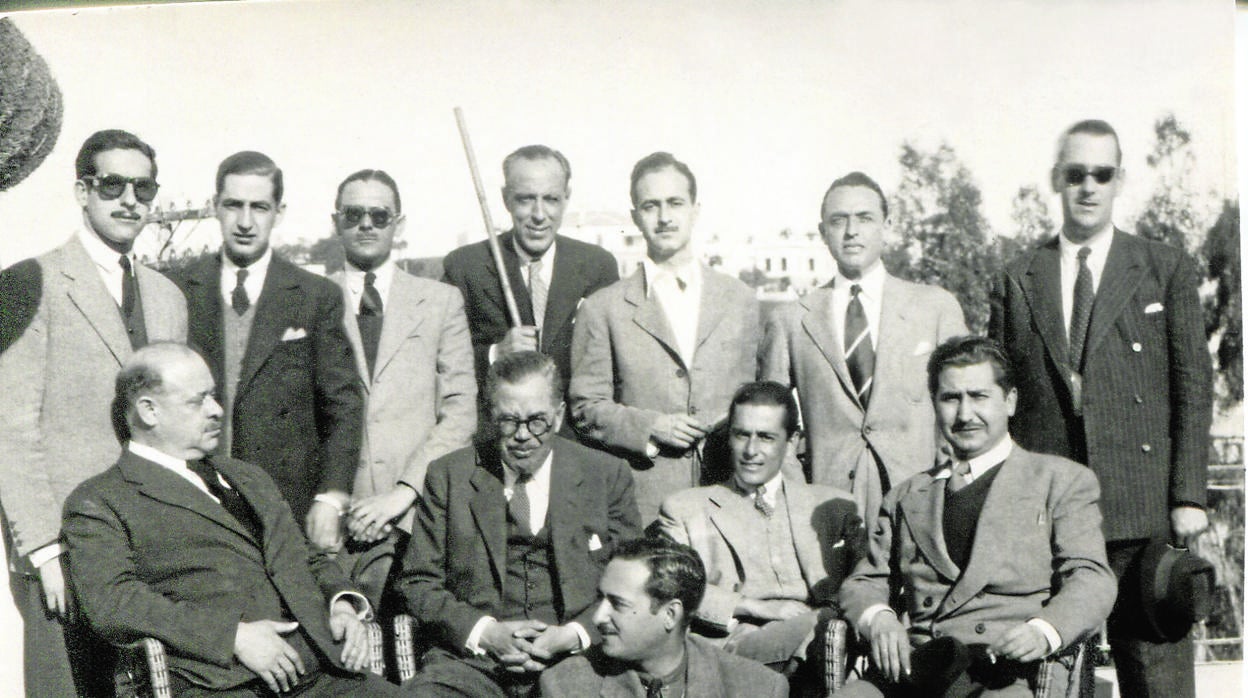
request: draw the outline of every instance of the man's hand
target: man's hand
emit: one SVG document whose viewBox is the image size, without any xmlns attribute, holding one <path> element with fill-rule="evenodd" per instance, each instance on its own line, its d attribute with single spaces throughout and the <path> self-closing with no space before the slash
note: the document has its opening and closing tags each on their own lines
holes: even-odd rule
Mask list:
<svg viewBox="0 0 1248 698">
<path fill-rule="evenodd" d="M 393 529 L 393 521 L 406 513 L 415 501 L 416 493 L 414 489 L 405 485 L 398 485 L 390 492 L 366 498 L 352 505 L 348 520 L 348 531 L 353 539 L 368 543 L 384 539 Z"/>
<path fill-rule="evenodd" d="M 329 624 L 334 641 L 343 641 L 345 636 L 345 643 L 340 658 L 344 666 L 350 671 L 361 673 L 370 665 L 371 650 L 366 627 L 359 619 L 355 609 L 348 601 L 340 599 L 334 605 L 329 618 Z"/>
<path fill-rule="evenodd" d="M 242 664 L 261 678 L 273 692 L 285 692 L 297 684 L 300 675 L 306 672 L 299 654 L 280 636 L 297 630 L 299 624 L 295 622 L 281 622 L 269 620 L 260 621 L 239 623 L 234 646 L 234 653 Z"/>
<path fill-rule="evenodd" d="M 1208 518 L 1206 512 L 1202 509 L 1197 507 L 1179 506 L 1171 509 L 1170 517 L 1174 541 L 1178 546 L 1186 546 L 1194 538 L 1208 527 Z"/>
<path fill-rule="evenodd" d="M 334 552 L 340 549 L 342 543 L 341 534 L 341 518 L 337 509 L 327 502 L 315 501 L 310 507 L 305 524 L 305 532 L 310 543 L 316 548 L 323 551 Z"/>
<path fill-rule="evenodd" d="M 551 664 L 557 658 L 565 654 L 581 649 L 580 635 L 569 625 L 548 626 L 532 641 L 530 653 L 531 657 L 547 665 Z"/>
<path fill-rule="evenodd" d="M 521 351 L 538 351 L 538 328 L 534 326 L 522 326 L 518 327 L 511 327 L 500 341 L 494 345 L 496 354 L 498 356 Z"/>
<path fill-rule="evenodd" d="M 891 681 L 897 683 L 902 677 L 910 674 L 910 658 L 911 648 L 907 631 L 893 612 L 881 611 L 872 618 L 869 629 L 869 637 L 872 659 L 878 669 Z"/>
<path fill-rule="evenodd" d="M 60 556 L 56 556 L 44 562 L 38 569 L 40 581 L 44 597 L 45 605 L 48 611 L 61 619 L 67 621 L 72 619 L 72 611 L 69 604 L 70 598 L 67 592 Z"/>
<path fill-rule="evenodd" d="M 1024 622 L 1007 629 L 989 649 L 998 656 L 1020 662 L 1028 662 L 1038 660 L 1048 654 L 1049 648 L 1048 641 L 1041 630 L 1033 625 Z"/>
<path fill-rule="evenodd" d="M 734 610 L 734 616 L 754 618 L 764 620 L 787 620 L 813 610 L 803 602 L 787 599 L 753 599 L 743 598 Z"/>
<path fill-rule="evenodd" d="M 690 447 L 705 436 L 708 430 L 700 421 L 685 413 L 675 413 L 660 416 L 655 422 L 650 435 L 657 443 L 682 450 Z"/>
<path fill-rule="evenodd" d="M 498 662 L 510 670 L 514 667 L 522 667 L 532 659 L 531 655 L 532 645 L 530 640 L 537 637 L 548 627 L 545 623 L 535 620 L 518 620 L 516 621 L 497 621 L 486 626 L 478 640 L 478 646 Z"/>
</svg>

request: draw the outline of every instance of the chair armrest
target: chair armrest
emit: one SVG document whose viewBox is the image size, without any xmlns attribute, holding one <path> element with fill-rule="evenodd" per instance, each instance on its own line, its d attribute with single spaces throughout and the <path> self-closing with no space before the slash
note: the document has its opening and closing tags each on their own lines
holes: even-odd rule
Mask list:
<svg viewBox="0 0 1248 698">
<path fill-rule="evenodd" d="M 414 643 L 416 620 L 408 614 L 400 614 L 394 618 L 393 625 L 395 640 L 395 658 L 399 680 L 403 683 L 412 678 L 416 672 L 415 641 Z"/>
<path fill-rule="evenodd" d="M 164 645 L 158 640 L 148 637 L 134 642 L 117 646 L 117 662 L 114 672 L 114 682 L 117 698 L 172 698 L 172 693 Z"/>
<path fill-rule="evenodd" d="M 385 674 L 385 651 L 383 633 L 381 625 L 376 622 L 369 622 L 365 623 L 366 632 L 368 632 L 370 652 L 370 672 L 384 678 Z"/>
<path fill-rule="evenodd" d="M 849 629 L 847 624 L 843 619 L 833 618 L 827 623 L 824 630 L 824 638 L 826 649 L 826 654 L 824 660 L 824 680 L 826 693 L 831 694 L 843 687 L 846 681 L 847 674 L 848 638 Z"/>
<path fill-rule="evenodd" d="M 1041 661 L 1033 694 L 1035 698 L 1078 698 L 1084 694 L 1083 687 L 1085 662 L 1091 661 L 1088 650 L 1090 640 L 1086 639 L 1075 643 L 1064 651 L 1048 657 Z M 1064 673 L 1066 683 L 1061 682 Z"/>
</svg>

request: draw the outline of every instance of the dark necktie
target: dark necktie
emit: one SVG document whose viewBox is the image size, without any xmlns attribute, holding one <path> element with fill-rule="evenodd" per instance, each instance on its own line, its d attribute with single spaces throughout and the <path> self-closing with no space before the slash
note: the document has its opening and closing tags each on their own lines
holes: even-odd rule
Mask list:
<svg viewBox="0 0 1248 698">
<path fill-rule="evenodd" d="M 135 305 L 137 291 L 131 261 L 127 255 L 121 255 L 119 258 L 119 265 L 123 271 L 122 282 L 122 299 L 121 308 L 124 318 L 128 319 L 132 316 Z"/>
<path fill-rule="evenodd" d="M 774 511 L 774 507 L 768 504 L 764 498 L 766 490 L 765 485 L 761 485 L 755 491 L 753 497 L 753 502 L 755 509 L 762 513 L 766 517 L 770 517 Z"/>
<path fill-rule="evenodd" d="M 508 505 L 508 510 L 519 530 L 530 534 L 535 533 L 530 528 L 530 504 L 525 485 L 531 480 L 531 473 L 517 473 L 517 479 L 513 487 L 512 495 Z"/>
<path fill-rule="evenodd" d="M 206 460 L 187 461 L 188 468 L 197 474 L 205 484 L 212 495 L 218 499 L 227 512 L 248 530 L 256 541 L 261 541 L 260 526 L 253 510 L 235 489 L 222 486 L 218 472 L 211 463 Z"/>
<path fill-rule="evenodd" d="M 644 681 L 646 690 L 646 698 L 662 698 L 663 683 L 661 679 L 655 678 Z"/>
<path fill-rule="evenodd" d="M 1091 250 L 1087 247 L 1081 247 L 1078 252 L 1078 270 L 1074 287 L 1069 333 L 1070 359 L 1075 370 L 1082 373 L 1085 346 L 1094 299 L 1092 275 L 1086 262 Z"/>
<path fill-rule="evenodd" d="M 364 273 L 364 287 L 359 306 L 359 314 L 370 316 L 380 316 L 383 314 L 382 307 L 382 301 L 378 290 L 375 285 L 376 276 L 372 271 Z"/>
<path fill-rule="evenodd" d="M 860 404 L 865 408 L 868 404 L 870 398 L 874 368 L 874 353 L 868 329 L 868 325 L 864 309 L 860 299 L 861 287 L 855 284 L 850 287 L 851 299 L 846 310 L 844 342 L 846 361 Z"/>
<path fill-rule="evenodd" d="M 237 282 L 231 296 L 231 303 L 234 310 L 240 316 L 246 313 L 251 304 L 244 283 L 249 273 L 247 269 L 239 269 L 237 273 Z"/>
<path fill-rule="evenodd" d="M 969 484 L 967 479 L 970 473 L 970 466 L 969 462 L 963 461 L 951 461 L 952 472 L 946 486 L 947 493 L 951 494 L 955 493 Z"/>
</svg>

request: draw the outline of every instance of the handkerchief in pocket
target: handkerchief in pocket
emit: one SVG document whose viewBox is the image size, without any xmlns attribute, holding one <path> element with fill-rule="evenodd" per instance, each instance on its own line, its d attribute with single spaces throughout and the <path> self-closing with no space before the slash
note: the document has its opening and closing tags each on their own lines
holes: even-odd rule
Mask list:
<svg viewBox="0 0 1248 698">
<path fill-rule="evenodd" d="M 595 532 L 589 539 L 588 544 L 588 550 L 591 552 L 595 551 L 600 550 L 603 546 L 599 537 Z"/>
<path fill-rule="evenodd" d="M 1145 307 L 1144 314 L 1151 314 L 1163 311 L 1165 307 L 1159 302 L 1154 302 Z"/>
<path fill-rule="evenodd" d="M 307 335 L 306 329 L 301 327 L 288 327 L 285 331 L 281 339 L 284 342 L 293 341 L 305 338 Z"/>
</svg>

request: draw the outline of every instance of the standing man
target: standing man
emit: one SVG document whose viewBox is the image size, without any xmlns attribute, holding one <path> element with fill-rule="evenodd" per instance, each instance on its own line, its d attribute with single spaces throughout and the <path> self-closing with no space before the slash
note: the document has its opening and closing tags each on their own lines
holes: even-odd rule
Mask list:
<svg viewBox="0 0 1248 698">
<path fill-rule="evenodd" d="M 720 644 L 728 651 L 754 659 L 790 676 L 807 660 L 806 650 L 814 635 L 820 609 L 831 605 L 843 579 L 849 575 L 865 544 L 865 530 L 849 494 L 824 485 L 814 485 L 781 474 L 786 455 L 791 456 L 796 440 L 798 413 L 790 388 L 771 381 L 745 384 L 733 396 L 728 419 L 728 442 L 734 474 L 729 482 L 677 492 L 664 500 L 659 519 L 660 529 L 678 542 L 692 545 L 707 566 L 708 582 L 706 595 L 692 615 L 723 640 Z"/>
<path fill-rule="evenodd" d="M 458 287 L 463 294 L 473 342 L 478 385 L 484 385 L 489 364 L 500 355 L 521 350 L 538 350 L 552 357 L 562 376 L 570 376 L 573 317 L 583 298 L 619 279 L 615 258 L 601 247 L 557 235 L 570 193 L 570 165 L 561 152 L 543 145 L 524 146 L 507 156 L 503 161 L 504 185 L 501 196 L 513 222 L 511 230 L 498 237 L 504 264 L 522 318 L 522 326 L 512 328 L 498 274 L 486 240 L 455 249 L 444 258 L 444 280 Z M 483 418 L 489 416 L 484 394 L 480 400 Z"/>
<path fill-rule="evenodd" d="M 379 605 L 392 562 L 411 535 L 414 502 L 421 491 L 429 461 L 469 445 L 477 424 L 476 393 L 471 344 L 462 296 L 455 287 L 410 275 L 397 267 L 391 255 L 395 238 L 401 234 L 405 223 L 396 182 L 385 171 L 365 169 L 348 176 L 339 186 L 332 220 L 345 252 L 346 268 L 331 278 L 343 287 L 345 327 L 365 391 L 366 404 L 360 460 L 355 476 L 353 500 L 347 523 L 351 540 L 340 562 L 374 605 Z"/>
<path fill-rule="evenodd" d="M 809 457 L 808 480 L 852 492 L 871 531 L 884 492 L 934 461 L 937 443 L 932 406 L 925 392 L 924 369 L 931 350 L 946 338 L 966 332 L 962 310 L 956 299 L 944 289 L 904 281 L 889 274 L 880 260 L 886 234 L 892 227 L 885 195 L 877 183 L 862 172 L 852 172 L 832 182 L 821 204 L 819 230 L 838 267 L 830 288 L 818 289 L 770 314 L 761 351 L 761 377 L 796 387 L 801 407 Z"/>
<path fill-rule="evenodd" d="M 536 687 L 539 672 L 562 657 L 588 648 L 598 637 L 592 619 L 597 598 L 597 581 L 613 549 L 622 541 L 636 536 L 640 529 L 629 468 L 618 459 L 556 435 L 564 415 L 562 380 L 551 357 L 525 350 L 502 356 L 491 366 L 485 392 L 491 406 L 491 429 L 494 440 L 450 453 L 430 464 L 423 494 L 419 499 L 412 543 L 407 548 L 398 585 L 409 612 L 431 631 L 435 646 L 424 655 L 423 668 L 411 685 L 417 695 L 480 697 L 530 695 Z"/>
<path fill-rule="evenodd" d="M 76 694 L 70 664 L 86 666 L 72 622 L 71 598 L 65 587 L 59 543 L 61 506 L 74 487 L 115 460 L 120 448 L 109 415 L 113 375 L 134 350 L 150 341 L 186 339 L 187 305 L 179 290 L 160 274 L 138 263 L 132 247 L 158 190 L 154 149 L 133 134 L 116 129 L 91 134 L 77 154 L 74 193 L 82 212 L 83 226 L 69 241 L 45 255 L 16 264 L 0 275 L 0 316 L 7 327 L 12 313 L 25 306 L 29 321 L 0 356 L 0 486 L 12 588 L 25 625 L 25 683 L 28 695 L 57 697 Z M 80 682 L 84 692 L 98 688 Z"/>
<path fill-rule="evenodd" d="M 1205 342 L 1196 268 L 1181 250 L 1132 236 L 1113 227 L 1113 205 L 1124 181 L 1117 133 L 1105 121 L 1089 120 L 1073 124 L 1061 138 L 1050 181 L 1063 202 L 1062 233 L 1011 263 L 994 289 L 989 334 L 1004 346 L 1018 367 L 1020 405 L 1010 430 L 1020 445 L 1032 450 L 1061 455 L 1090 466 L 1105 490 L 1102 505 L 1111 566 L 1122 581 L 1119 600 L 1108 627 L 1120 688 L 1126 696 L 1194 696 L 1194 657 L 1190 638 L 1166 643 L 1143 627 L 1137 579 L 1128 571 L 1149 539 L 1164 538 L 1182 545 L 1206 528 L 1206 475 L 1212 406 L 1211 361 Z"/>
<path fill-rule="evenodd" d="M 268 156 L 247 150 L 227 157 L 218 167 L 214 203 L 223 238 L 222 252 L 179 272 L 175 278 L 189 301 L 189 342 L 203 353 L 214 373 L 225 414 L 220 452 L 261 466 L 273 477 L 315 547 L 335 550 L 341 545 L 340 517 L 345 514 L 358 462 L 362 419 L 361 390 L 352 351 L 343 328 L 343 298 L 341 288 L 272 254 L 269 235 L 284 213 L 282 172 Z"/>
<path fill-rule="evenodd" d="M 698 209 L 696 179 L 686 164 L 663 152 L 656 152 L 637 162 L 631 175 L 632 218 L 646 240 L 647 256 L 638 272 L 587 299 L 578 314 L 573 343 L 573 373 L 569 391 L 576 428 L 585 436 L 629 457 L 637 484 L 637 500 L 643 523 L 654 519 L 663 500 L 669 494 L 699 484 L 703 476 L 703 450 L 708 434 L 725 420 L 736 387 L 755 378 L 760 308 L 751 288 L 698 262 L 691 245 Z"/>
<path fill-rule="evenodd" d="M 779 676 L 752 661 L 729 654 L 688 633 L 694 610 L 699 607 L 707 582 L 702 562 L 694 549 L 659 537 L 628 540 L 615 550 L 598 585 L 600 600 L 593 618 L 604 641 L 588 653 L 564 660 L 541 677 L 541 694 L 546 698 L 580 698 L 584 696 L 614 696 L 637 698 L 657 696 L 741 696 L 781 698 L 788 695 L 788 684 Z"/>
<path fill-rule="evenodd" d="M 846 617 L 869 643 L 872 668 L 863 680 L 843 687 L 844 696 L 945 695 L 943 691 L 913 685 L 911 651 L 935 640 L 980 646 L 960 689 L 947 695 L 980 695 L 977 689 L 992 688 L 986 695 L 1032 696 L 1040 659 L 1073 647 L 1098 628 L 1113 606 L 1116 584 L 1106 562 L 1096 477 L 1084 467 L 1063 458 L 1029 452 L 1011 442 L 1007 427 L 1018 401 L 1010 363 L 992 340 L 964 335 L 939 345 L 929 358 L 928 381 L 940 431 L 950 443 L 952 458 L 899 484 L 886 495 L 876 527 L 871 534 L 868 554 L 841 587 L 840 601 Z"/>
</svg>

